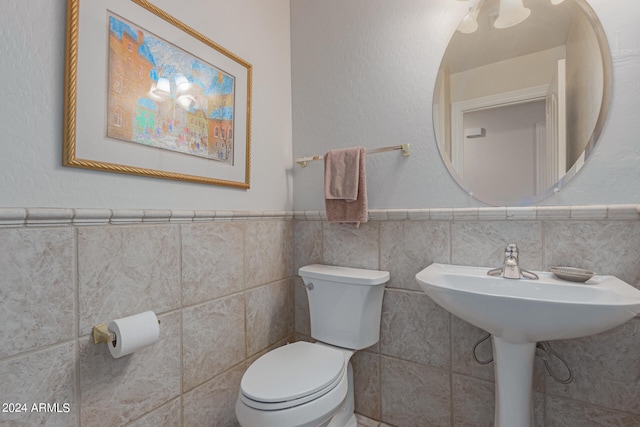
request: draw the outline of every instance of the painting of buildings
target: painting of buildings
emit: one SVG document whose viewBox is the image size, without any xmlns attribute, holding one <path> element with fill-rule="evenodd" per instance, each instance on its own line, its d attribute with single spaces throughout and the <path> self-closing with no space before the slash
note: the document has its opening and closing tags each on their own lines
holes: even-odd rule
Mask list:
<svg viewBox="0 0 640 427">
<path fill-rule="evenodd" d="M 109 66 L 107 118 L 107 137 L 201 157 L 233 165 L 233 151 L 234 97 L 235 81 L 234 77 L 114 14 L 109 14 Z"/>
</svg>

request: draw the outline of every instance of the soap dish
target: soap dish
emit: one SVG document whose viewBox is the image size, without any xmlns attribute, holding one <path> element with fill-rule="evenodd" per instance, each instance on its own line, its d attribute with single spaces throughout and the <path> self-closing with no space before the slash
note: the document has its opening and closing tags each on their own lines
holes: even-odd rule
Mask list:
<svg viewBox="0 0 640 427">
<path fill-rule="evenodd" d="M 578 268 L 572 267 L 555 266 L 548 269 L 557 277 L 561 279 L 576 282 L 585 282 L 595 275 L 594 272 Z"/>
</svg>

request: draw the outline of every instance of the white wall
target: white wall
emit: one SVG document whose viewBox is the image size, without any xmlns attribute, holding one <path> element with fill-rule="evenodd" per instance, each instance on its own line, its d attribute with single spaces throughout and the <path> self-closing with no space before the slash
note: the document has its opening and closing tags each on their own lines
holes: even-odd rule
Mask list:
<svg viewBox="0 0 640 427">
<path fill-rule="evenodd" d="M 371 208 L 418 208 L 475 206 L 482 205 L 465 194 L 449 176 L 436 147 L 431 116 L 433 85 L 440 60 L 450 37 L 465 11 L 466 3 L 449 0 L 322 0 L 291 0 L 291 34 L 289 30 L 289 0 L 187 1 L 154 0 L 158 5 L 254 65 L 251 190 L 244 190 L 61 167 L 64 68 L 65 0 L 26 0 L 4 4 L 0 20 L 0 74 L 2 78 L 0 105 L 0 207 L 54 207 L 253 210 L 322 209 L 322 162 L 313 162 L 306 168 L 292 167 L 292 157 L 323 153 L 332 148 L 359 145 L 378 147 L 411 142 L 413 153 L 409 159 L 390 153 L 369 156 L 369 204 Z M 614 61 L 613 92 L 609 116 L 602 137 L 585 168 L 563 191 L 541 203 L 558 205 L 636 203 L 640 200 L 640 155 L 638 110 L 640 89 L 636 82 L 640 71 L 640 9 L 636 0 L 617 0 L 615 9 L 605 0 L 590 0 L 608 35 Z"/>
<path fill-rule="evenodd" d="M 17 2 L 4 2 L 0 22 L 0 73 L 2 77 L 0 107 L 0 207 L 55 207 L 244 210 L 288 210 L 292 208 L 291 149 L 291 94 L 289 0 L 238 0 L 234 1 L 212 0 L 154 0 L 155 4 L 253 65 L 253 106 L 251 188 L 246 190 L 71 168 L 61 167 L 66 4 L 64 0 L 25 0 Z"/>
<path fill-rule="evenodd" d="M 392 152 L 367 157 L 369 207 L 374 209 L 393 208 L 423 208 L 483 206 L 463 191 L 448 174 L 437 149 L 432 127 L 431 108 L 436 73 L 449 39 L 465 12 L 466 3 L 449 0 L 322 0 L 291 0 L 294 157 L 321 154 L 331 149 L 359 145 L 372 148 L 411 142 L 413 154 L 408 159 Z M 589 3 L 599 16 L 609 40 L 613 58 L 613 93 L 606 125 L 600 140 L 583 170 L 559 193 L 540 202 L 545 205 L 567 205 L 637 203 L 640 199 L 640 122 L 637 118 L 640 102 L 640 86 L 636 83 L 640 70 L 640 8 L 636 0 L 618 0 L 614 9 L 608 0 L 590 0 Z M 294 206 L 296 210 L 322 210 L 322 162 L 315 162 L 303 169 L 294 167 Z"/>
</svg>

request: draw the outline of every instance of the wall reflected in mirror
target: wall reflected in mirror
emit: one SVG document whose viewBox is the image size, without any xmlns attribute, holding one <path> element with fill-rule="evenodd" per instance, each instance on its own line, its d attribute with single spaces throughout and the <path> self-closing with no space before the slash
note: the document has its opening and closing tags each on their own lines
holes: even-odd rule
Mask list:
<svg viewBox="0 0 640 427">
<path fill-rule="evenodd" d="M 451 174 L 465 191 L 482 202 L 497 206 L 520 206 L 536 203 L 561 188 L 584 164 L 603 127 L 610 95 L 611 57 L 604 31 L 595 13 L 584 0 L 484 0 L 472 1 L 467 14 L 452 37 L 442 60 L 435 86 L 433 112 L 434 130 L 441 155 Z M 502 25 L 495 25 L 506 13 L 505 2 L 513 5 L 517 19 L 502 20 Z"/>
</svg>

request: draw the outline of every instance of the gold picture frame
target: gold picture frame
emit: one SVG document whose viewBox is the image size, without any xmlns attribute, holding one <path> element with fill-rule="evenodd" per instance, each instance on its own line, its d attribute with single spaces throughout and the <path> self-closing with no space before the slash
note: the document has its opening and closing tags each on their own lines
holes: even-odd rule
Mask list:
<svg viewBox="0 0 640 427">
<path fill-rule="evenodd" d="M 248 189 L 250 184 L 252 65 L 146 0 L 67 0 L 67 17 L 63 146 L 63 165 L 73 167 L 167 179 Z M 124 61 L 125 40 L 132 60 Z M 189 84 L 178 86 L 178 77 Z M 132 71 L 124 71 L 122 64 L 129 65 Z"/>
</svg>

